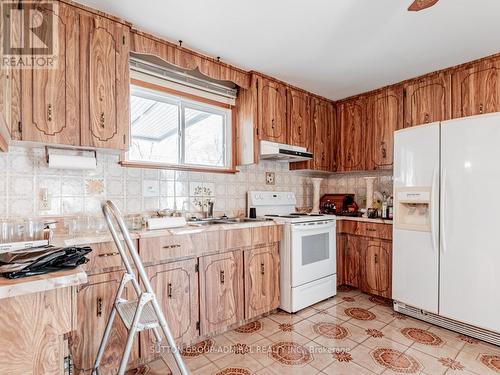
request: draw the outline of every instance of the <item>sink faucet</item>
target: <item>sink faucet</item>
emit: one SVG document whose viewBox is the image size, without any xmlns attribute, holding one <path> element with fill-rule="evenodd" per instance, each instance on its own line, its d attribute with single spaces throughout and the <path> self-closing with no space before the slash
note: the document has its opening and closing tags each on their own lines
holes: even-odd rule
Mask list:
<svg viewBox="0 0 500 375">
<path fill-rule="evenodd" d="M 210 200 L 208 200 L 207 203 L 207 218 L 213 218 L 214 216 L 214 201 Z"/>
</svg>

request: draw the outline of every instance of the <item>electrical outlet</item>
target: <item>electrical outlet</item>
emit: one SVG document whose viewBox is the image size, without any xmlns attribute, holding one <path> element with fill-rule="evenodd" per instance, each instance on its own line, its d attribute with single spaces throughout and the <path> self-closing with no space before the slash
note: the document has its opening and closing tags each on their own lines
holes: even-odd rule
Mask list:
<svg viewBox="0 0 500 375">
<path fill-rule="evenodd" d="M 266 172 L 266 185 L 275 185 L 275 173 L 273 172 Z"/>
<path fill-rule="evenodd" d="M 39 191 L 39 210 L 42 211 L 47 211 L 51 210 L 51 202 L 49 196 L 48 189 L 46 188 L 41 188 Z"/>
</svg>

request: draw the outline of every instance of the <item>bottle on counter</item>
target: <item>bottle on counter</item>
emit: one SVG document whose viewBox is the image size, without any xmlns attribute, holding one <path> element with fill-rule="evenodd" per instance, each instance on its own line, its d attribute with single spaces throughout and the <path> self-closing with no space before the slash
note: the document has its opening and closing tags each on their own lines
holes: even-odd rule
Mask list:
<svg viewBox="0 0 500 375">
<path fill-rule="evenodd" d="M 387 218 L 391 220 L 393 220 L 393 198 L 391 195 L 388 200 L 388 211 Z"/>
<path fill-rule="evenodd" d="M 384 191 L 382 194 L 381 213 L 381 218 L 385 219 L 387 218 L 388 210 L 388 197 L 386 193 Z"/>
</svg>

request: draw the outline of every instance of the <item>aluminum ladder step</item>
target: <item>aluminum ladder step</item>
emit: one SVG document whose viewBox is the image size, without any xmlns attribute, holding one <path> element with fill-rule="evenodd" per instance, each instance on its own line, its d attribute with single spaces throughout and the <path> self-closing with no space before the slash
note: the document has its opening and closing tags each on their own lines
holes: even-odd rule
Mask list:
<svg viewBox="0 0 500 375">
<path fill-rule="evenodd" d="M 132 300 L 128 301 L 117 301 L 116 306 L 117 311 L 128 330 L 131 329 L 139 300 Z M 142 331 L 151 329 L 156 328 L 160 326 L 158 319 L 156 315 L 153 307 L 151 303 L 146 303 L 142 311 L 139 321 L 137 325 L 137 330 Z"/>
</svg>

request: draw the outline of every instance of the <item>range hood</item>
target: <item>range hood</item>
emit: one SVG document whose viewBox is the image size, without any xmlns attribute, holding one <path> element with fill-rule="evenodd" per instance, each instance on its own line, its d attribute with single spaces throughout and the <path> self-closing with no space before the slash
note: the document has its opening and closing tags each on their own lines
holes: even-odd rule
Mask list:
<svg viewBox="0 0 500 375">
<path fill-rule="evenodd" d="M 300 161 L 309 160 L 313 158 L 313 154 L 307 151 L 305 147 L 294 146 L 290 145 L 267 141 L 260 141 L 260 158 L 266 160 L 273 160 L 281 162 L 295 162 Z"/>
</svg>

